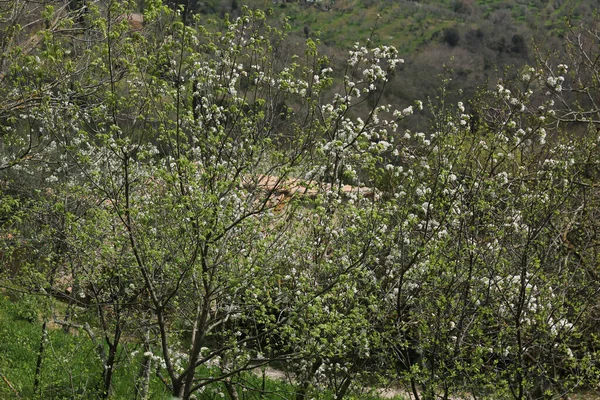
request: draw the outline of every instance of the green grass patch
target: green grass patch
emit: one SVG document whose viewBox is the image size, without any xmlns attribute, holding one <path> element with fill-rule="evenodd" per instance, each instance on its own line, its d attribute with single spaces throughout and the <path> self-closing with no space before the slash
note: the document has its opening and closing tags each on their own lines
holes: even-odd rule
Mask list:
<svg viewBox="0 0 600 400">
<path fill-rule="evenodd" d="M 0 293 L 0 372 L 6 380 L 0 380 L 0 399 L 16 398 L 15 391 L 24 399 L 90 399 L 97 398 L 98 389 L 100 385 L 103 367 L 97 351 L 89 337 L 82 331 L 72 330 L 67 334 L 58 326 L 48 321 L 48 335 L 43 359 L 38 390 L 34 395 L 34 377 L 42 333 L 42 320 L 32 312 L 35 308 L 32 303 L 40 299 L 33 296 L 21 296 L 13 301 L 5 295 Z M 138 373 L 141 356 L 132 357 L 123 346 L 120 353 L 121 360 L 116 370 L 113 381 L 113 392 L 110 398 L 117 399 L 130 399 L 135 397 L 135 379 Z M 156 379 L 151 382 L 151 392 L 156 400 L 169 398 L 163 384 Z M 55 304 L 57 310 L 65 305 Z"/>
<path fill-rule="evenodd" d="M 65 304 L 50 299 L 33 296 L 19 296 L 13 299 L 0 292 L 0 372 L 5 379 L 0 379 L 0 399 L 17 398 L 16 391 L 21 399 L 97 399 L 102 375 L 102 363 L 94 345 L 85 332 L 74 329 L 69 333 L 65 333 L 61 327 L 48 321 L 48 337 L 44 354 L 38 390 L 34 395 L 34 378 L 42 331 L 42 321 L 38 312 L 40 300 L 51 303 L 53 309 L 59 312 L 64 310 Z M 119 361 L 115 369 L 110 399 L 135 399 L 135 382 L 140 370 L 143 350 L 133 341 L 124 340 L 119 352 Z M 241 400 L 293 398 L 297 387 L 285 381 L 261 376 L 260 372 L 248 373 L 233 378 Z M 171 399 L 170 393 L 154 374 L 150 382 L 150 398 L 159 400 Z M 228 397 L 225 387 L 222 383 L 214 383 L 197 396 L 203 399 L 221 399 L 223 394 Z M 333 392 L 313 389 L 309 398 L 316 398 L 324 400 L 334 400 Z M 380 396 L 372 395 L 356 395 L 348 394 L 347 399 L 377 400 Z M 208 376 L 211 371 L 199 369 L 198 374 Z"/>
</svg>

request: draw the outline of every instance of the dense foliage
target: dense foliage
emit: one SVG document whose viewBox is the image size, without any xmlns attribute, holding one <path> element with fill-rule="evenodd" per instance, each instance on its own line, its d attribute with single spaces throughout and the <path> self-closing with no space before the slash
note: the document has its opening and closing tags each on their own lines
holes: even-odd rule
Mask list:
<svg viewBox="0 0 600 400">
<path fill-rule="evenodd" d="M 0 285 L 22 308 L 16 313 L 39 329 L 39 341 L 28 343 L 31 382 L 10 384 L 11 348 L 3 348 L 0 394 L 44 398 L 158 397 L 167 392 L 178 398 L 257 398 L 273 394 L 300 400 L 325 396 L 363 396 L 370 388 L 399 384 L 423 399 L 461 395 L 501 398 L 556 398 L 579 389 L 595 389 L 600 379 L 599 360 L 598 179 L 598 32 L 574 28 L 564 39 L 564 60 L 538 53 L 537 66 L 527 66 L 466 102 L 450 103 L 446 86 L 425 105 L 422 98 L 395 106 L 383 103 L 383 93 L 404 62 L 392 45 L 355 44 L 341 71 L 333 71 L 331 60 L 319 54 L 317 43 L 308 38 L 301 54 L 292 54 L 285 29 L 268 26 L 264 12 L 242 9 L 238 18 L 203 24 L 191 13 L 175 11 L 157 1 L 145 1 L 143 19 L 121 0 L 98 4 L 11 2 L 1 3 L 2 54 L 0 71 Z M 286 372 L 291 387 L 256 385 L 248 372 L 271 366 Z M 424 132 L 408 130 L 405 123 L 426 107 L 431 116 Z M 51 350 L 64 352 L 62 371 L 45 363 Z M 84 375 L 76 353 L 79 348 L 90 354 Z M 71 348 L 62 344 L 70 334 L 78 338 Z M 9 336 L 16 331 L 0 327 Z"/>
</svg>

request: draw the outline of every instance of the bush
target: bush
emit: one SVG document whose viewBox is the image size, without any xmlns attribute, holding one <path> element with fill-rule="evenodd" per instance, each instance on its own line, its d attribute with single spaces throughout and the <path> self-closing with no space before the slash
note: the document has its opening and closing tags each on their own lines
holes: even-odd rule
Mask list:
<svg viewBox="0 0 600 400">
<path fill-rule="evenodd" d="M 457 46 L 460 40 L 460 34 L 457 28 L 448 28 L 443 31 L 443 41 L 451 47 L 453 47 Z"/>
</svg>

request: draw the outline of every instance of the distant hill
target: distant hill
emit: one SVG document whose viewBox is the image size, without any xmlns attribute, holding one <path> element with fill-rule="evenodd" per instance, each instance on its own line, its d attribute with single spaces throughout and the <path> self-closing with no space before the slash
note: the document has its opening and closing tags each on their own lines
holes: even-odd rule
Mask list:
<svg viewBox="0 0 600 400">
<path fill-rule="evenodd" d="M 347 50 L 356 42 L 365 43 L 370 36 L 376 44 L 390 44 L 396 46 L 406 61 L 402 70 L 388 86 L 385 100 L 392 103 L 402 103 L 434 96 L 441 83 L 440 74 L 453 79 L 448 85 L 450 98 L 470 97 L 477 87 L 504 74 L 506 65 L 518 67 L 533 63 L 534 43 L 541 43 L 545 49 L 560 50 L 560 38 L 568 30 L 567 21 L 573 24 L 590 24 L 600 4 L 599 0 L 427 0 L 421 1 L 399 0 L 306 0 L 296 1 L 274 0 L 181 0 L 200 14 L 237 15 L 243 5 L 272 11 L 271 22 L 278 25 L 286 16 L 291 28 L 291 47 L 297 44 L 299 53 L 306 38 L 319 38 L 322 51 L 339 64 L 347 54 Z"/>
</svg>

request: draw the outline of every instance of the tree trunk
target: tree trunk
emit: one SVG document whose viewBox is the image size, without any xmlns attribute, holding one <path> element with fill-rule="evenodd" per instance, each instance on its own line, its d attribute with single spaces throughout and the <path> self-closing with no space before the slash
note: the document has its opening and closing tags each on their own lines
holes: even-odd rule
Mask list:
<svg viewBox="0 0 600 400">
<path fill-rule="evenodd" d="M 151 372 L 152 358 L 150 355 L 146 355 L 150 350 L 149 342 L 150 338 L 149 330 L 147 330 L 145 335 L 144 346 L 145 353 L 144 354 L 143 359 L 140 370 L 138 379 L 136 383 L 136 399 L 145 400 L 149 399 L 149 387 Z"/>
<path fill-rule="evenodd" d="M 101 398 L 108 398 L 110 392 L 112 380 L 113 373 L 117 355 L 119 342 L 120 342 L 121 328 L 119 319 L 117 318 L 113 342 L 111 344 L 109 341 L 109 351 L 105 366 L 103 372 L 103 389 L 101 394 Z"/>
<path fill-rule="evenodd" d="M 353 380 L 351 375 L 349 373 L 343 380 L 342 384 L 336 393 L 336 399 L 342 399 L 345 395 L 349 388 L 352 381 Z"/>
<path fill-rule="evenodd" d="M 192 393 L 195 374 L 195 366 L 200 357 L 200 352 L 202 347 L 202 343 L 204 338 L 206 322 L 208 318 L 210 301 L 206 298 L 198 307 L 192 333 L 192 346 L 190 350 L 190 354 L 189 365 L 183 380 L 183 399 L 188 399 Z"/>
<path fill-rule="evenodd" d="M 296 392 L 296 396 L 295 399 L 298 400 L 305 400 L 307 395 L 310 384 L 310 382 L 316 373 L 320 366 L 321 366 L 322 362 L 319 358 L 313 364 L 310 372 L 309 375 L 305 381 L 301 384 L 300 389 Z"/>
<path fill-rule="evenodd" d="M 42 367 L 45 350 L 47 340 L 48 336 L 47 327 L 47 323 L 45 320 L 42 326 L 42 333 L 40 341 L 34 378 L 33 391 L 34 396 L 38 394 L 40 383 Z"/>
<path fill-rule="evenodd" d="M 226 379 L 224 382 L 224 384 L 226 388 L 231 400 L 239 400 L 239 397 L 235 388 L 230 379 Z"/>
</svg>

